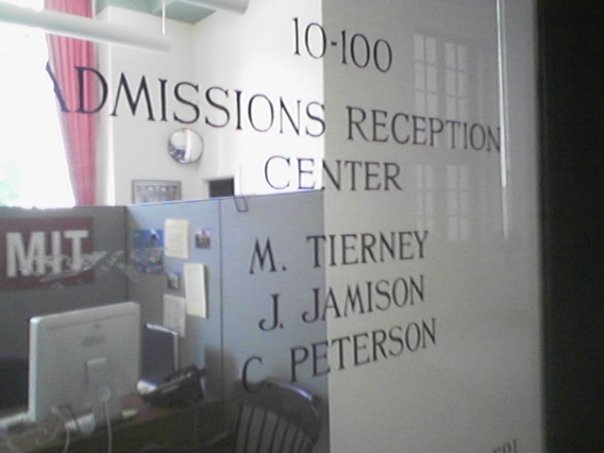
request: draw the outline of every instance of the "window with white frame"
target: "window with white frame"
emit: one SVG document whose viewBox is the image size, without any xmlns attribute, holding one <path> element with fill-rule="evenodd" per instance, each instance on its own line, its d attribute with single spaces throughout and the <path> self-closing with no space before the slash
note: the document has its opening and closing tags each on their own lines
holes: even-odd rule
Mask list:
<svg viewBox="0 0 604 453">
<path fill-rule="evenodd" d="M 45 70 L 48 57 L 45 34 L 39 29 L 3 24 L 0 29 L 0 205 L 31 207 L 58 207 L 73 206 L 74 200 L 72 194 L 52 83 Z M 20 0 L 12 3 L 37 9 L 42 9 L 43 0 Z"/>
<path fill-rule="evenodd" d="M 446 173 L 447 201 L 447 239 L 452 242 L 470 240 L 471 228 L 470 216 L 471 212 L 470 197 L 470 180 L 468 167 L 464 165 L 448 165 Z"/>
<path fill-rule="evenodd" d="M 445 113 L 447 118 L 462 121 L 468 121 L 468 51 L 466 46 L 450 42 L 446 42 L 444 46 L 445 54 Z"/>
<path fill-rule="evenodd" d="M 435 205 L 434 166 L 422 164 L 416 166 L 416 204 L 417 208 L 416 210 L 417 226 L 419 230 L 426 230 L 433 231 L 435 226 Z"/>
<path fill-rule="evenodd" d="M 438 76 L 437 53 L 437 43 L 435 38 L 421 34 L 415 32 L 414 37 L 414 69 L 415 103 L 415 113 L 422 116 L 434 117 L 438 116 Z"/>
</svg>

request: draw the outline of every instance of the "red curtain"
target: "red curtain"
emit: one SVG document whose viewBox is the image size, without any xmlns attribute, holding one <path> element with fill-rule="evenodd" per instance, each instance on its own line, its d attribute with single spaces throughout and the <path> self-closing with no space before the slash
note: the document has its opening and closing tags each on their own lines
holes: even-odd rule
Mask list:
<svg viewBox="0 0 604 453">
<path fill-rule="evenodd" d="M 77 111 L 83 102 L 83 109 L 95 105 L 96 93 L 93 79 L 84 77 L 83 84 L 79 82 L 76 67 L 80 66 L 92 68 L 96 67 L 95 48 L 93 42 L 49 34 L 48 39 L 50 66 L 62 97 L 59 113 L 74 196 L 77 205 L 91 205 L 96 203 L 96 181 L 97 177 L 96 160 L 97 121 L 96 115 Z M 45 9 L 87 17 L 93 17 L 92 0 L 45 0 Z"/>
</svg>

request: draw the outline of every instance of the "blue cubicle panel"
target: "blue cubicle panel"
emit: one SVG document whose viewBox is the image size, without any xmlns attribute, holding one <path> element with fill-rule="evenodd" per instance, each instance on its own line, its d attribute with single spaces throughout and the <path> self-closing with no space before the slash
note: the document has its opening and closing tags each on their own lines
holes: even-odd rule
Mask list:
<svg viewBox="0 0 604 453">
<path fill-rule="evenodd" d="M 315 246 L 311 237 L 323 235 L 323 194 L 319 192 L 303 192 L 293 194 L 250 197 L 221 202 L 221 213 L 223 241 L 223 326 L 225 361 L 225 378 L 230 379 L 241 377 L 246 371 L 249 381 L 256 381 L 267 376 L 271 376 L 299 383 L 318 395 L 327 396 L 326 324 L 322 318 L 315 320 L 315 300 L 323 301 L 325 275 L 323 269 L 315 267 Z"/>
<path fill-rule="evenodd" d="M 323 248 L 315 246 L 324 234 L 323 192 L 299 192 L 298 193 L 226 199 L 221 202 L 223 282 L 222 302 L 223 318 L 223 339 L 225 388 L 227 392 L 234 380 L 243 378 L 253 383 L 269 376 L 296 383 L 319 397 L 321 418 L 323 425 L 320 438 L 314 451 L 329 451 L 329 393 L 327 377 L 329 366 L 327 355 L 330 343 L 323 315 L 325 304 L 325 270 L 315 265 L 318 259 L 322 260 Z M 315 314 L 315 303 L 319 308 L 319 316 Z"/>
<path fill-rule="evenodd" d="M 309 236 L 322 235 L 323 223 L 322 192 L 307 192 L 295 194 L 227 198 L 186 202 L 140 205 L 128 208 L 127 246 L 129 259 L 128 285 L 130 298 L 141 303 L 143 318 L 148 322 L 165 323 L 163 307 L 165 295 L 188 299 L 183 269 L 189 264 L 202 264 L 206 272 L 207 318 L 187 313 L 184 335 L 181 339 L 181 365 L 195 364 L 206 368 L 208 373 L 208 392 L 224 397 L 235 380 L 247 377 L 252 382 L 268 376 L 299 382 L 320 395 L 327 396 L 325 342 L 327 336 L 323 319 L 312 322 L 315 299 L 320 300 L 323 295 L 324 271 L 313 266 L 316 251 Z M 168 241 L 172 240 L 166 226 L 170 221 L 185 222 L 187 238 L 186 256 L 170 256 Z M 137 262 L 141 247 L 140 240 L 147 241 L 150 235 L 155 235 L 163 254 L 160 267 Z M 171 279 L 175 276 L 181 280 L 175 285 Z M 276 306 L 278 322 L 273 315 Z"/>
<path fill-rule="evenodd" d="M 186 314 L 183 334 L 180 339 L 180 366 L 196 365 L 208 370 L 207 391 L 214 394 L 220 394 L 222 387 L 221 302 L 221 239 L 219 219 L 219 209 L 217 200 L 151 204 L 129 206 L 127 212 L 128 222 L 127 245 L 129 252 L 129 270 L 128 279 L 129 297 L 141 304 L 143 318 L 148 322 L 159 324 L 165 324 L 163 309 L 165 295 L 187 299 L 184 271 L 185 265 L 193 263 L 204 265 L 206 278 L 207 318 Z M 166 250 L 166 223 L 173 220 L 185 222 L 187 226 L 187 258 L 171 256 Z M 157 239 L 156 247 L 161 255 L 158 261 L 141 257 L 149 248 L 149 235 L 156 235 Z M 205 237 L 204 243 L 200 243 L 201 234 Z"/>
</svg>

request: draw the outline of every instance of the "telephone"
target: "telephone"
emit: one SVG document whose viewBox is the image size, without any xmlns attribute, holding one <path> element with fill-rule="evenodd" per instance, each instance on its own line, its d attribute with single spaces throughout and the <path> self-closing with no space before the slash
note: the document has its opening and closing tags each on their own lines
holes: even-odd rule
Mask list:
<svg viewBox="0 0 604 453">
<path fill-rule="evenodd" d="M 206 374 L 205 369 L 200 369 L 195 366 L 189 366 L 174 373 L 169 376 L 160 384 L 154 389 L 148 393 L 142 395 L 143 400 L 152 405 L 163 407 L 184 407 L 195 403 L 203 398 L 203 390 L 201 384 L 201 380 Z"/>
</svg>

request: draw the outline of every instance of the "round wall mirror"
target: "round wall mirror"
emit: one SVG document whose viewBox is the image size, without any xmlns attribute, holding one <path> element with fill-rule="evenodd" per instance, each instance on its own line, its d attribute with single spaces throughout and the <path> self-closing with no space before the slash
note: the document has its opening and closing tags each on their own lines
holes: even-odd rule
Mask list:
<svg viewBox="0 0 604 453">
<path fill-rule="evenodd" d="M 169 140 L 169 155 L 178 162 L 184 164 L 192 163 L 200 159 L 203 152 L 203 142 L 202 138 L 198 133 L 191 129 L 182 128 L 172 133 Z"/>
</svg>

